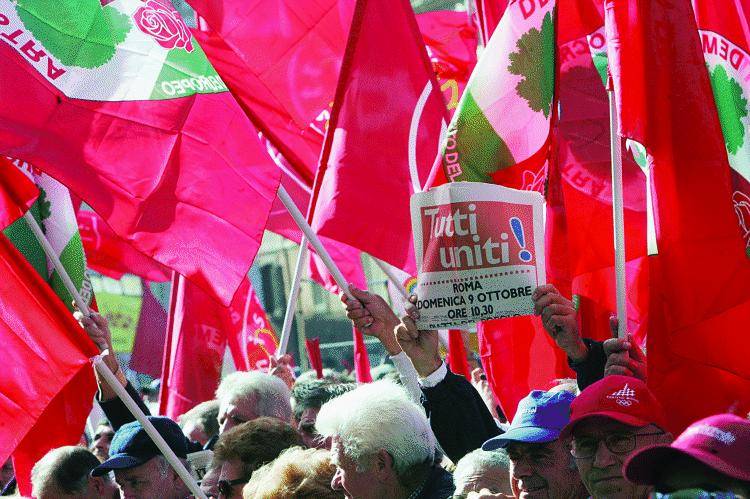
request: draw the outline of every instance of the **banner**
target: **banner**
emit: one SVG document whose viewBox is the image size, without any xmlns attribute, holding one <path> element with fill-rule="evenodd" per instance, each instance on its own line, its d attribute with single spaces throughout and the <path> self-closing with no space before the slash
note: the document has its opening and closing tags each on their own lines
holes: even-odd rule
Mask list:
<svg viewBox="0 0 750 499">
<path fill-rule="evenodd" d="M 495 185 L 466 182 L 459 182 L 446 185 L 412 196 L 411 209 L 415 249 L 419 274 L 417 287 L 418 307 L 420 311 L 419 329 L 433 329 L 450 328 L 494 318 L 533 314 L 532 292 L 537 286 L 546 282 L 544 251 L 543 197 L 538 192 L 520 191 Z"/>
</svg>

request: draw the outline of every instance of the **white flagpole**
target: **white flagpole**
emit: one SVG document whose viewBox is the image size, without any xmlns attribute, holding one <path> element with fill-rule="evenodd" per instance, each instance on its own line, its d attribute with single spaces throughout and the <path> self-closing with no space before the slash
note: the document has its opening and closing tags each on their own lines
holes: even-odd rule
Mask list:
<svg viewBox="0 0 750 499">
<path fill-rule="evenodd" d="M 625 265 L 625 246 L 623 198 L 622 162 L 621 143 L 614 90 L 608 89 L 610 124 L 610 137 L 612 176 L 612 197 L 614 229 L 615 270 L 616 284 L 616 295 L 618 326 L 618 338 L 624 338 L 627 332 L 626 278 Z"/>
<path fill-rule="evenodd" d="M 93 359 L 94 366 L 97 371 L 114 391 L 134 416 L 142 425 L 144 429 L 160 450 L 164 456 L 195 496 L 202 499 L 207 499 L 189 472 L 160 435 L 137 404 L 130 396 L 103 360 L 103 356 L 107 354 L 106 349 L 103 353 Z M 75 301 L 80 311 L 86 316 L 90 315 L 90 309 L 80 295 L 54 250 L 31 213 L 25 212 L 24 217 L 38 241 L 53 264 L 64 285 Z"/>
<path fill-rule="evenodd" d="M 292 326 L 295 316 L 295 312 L 297 305 L 301 281 L 308 255 L 307 238 L 304 234 L 301 239 L 294 274 L 286 308 L 283 326 L 276 357 L 279 358 L 286 353 L 291 333 Z"/>
<path fill-rule="evenodd" d="M 321 259 L 326 267 L 332 275 L 338 286 L 351 299 L 355 299 L 348 289 L 348 284 L 343 275 L 334 262 L 316 234 L 312 229 L 283 186 L 279 186 L 277 193 L 279 198 L 285 206 L 297 225 L 302 231 Z"/>
</svg>

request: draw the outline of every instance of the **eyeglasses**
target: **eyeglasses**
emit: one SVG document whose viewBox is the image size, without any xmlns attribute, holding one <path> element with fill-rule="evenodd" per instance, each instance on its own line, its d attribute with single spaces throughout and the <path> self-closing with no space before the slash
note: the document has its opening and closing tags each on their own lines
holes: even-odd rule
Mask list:
<svg viewBox="0 0 750 499">
<path fill-rule="evenodd" d="M 219 493 L 219 497 L 231 497 L 233 494 L 233 490 L 232 490 L 234 486 L 244 484 L 248 482 L 248 479 L 238 478 L 240 479 L 228 480 L 219 480 L 217 484 L 218 491 Z"/>
<path fill-rule="evenodd" d="M 607 435 L 604 439 L 600 439 L 588 437 L 574 438 L 572 444 L 571 453 L 575 459 L 586 459 L 594 457 L 599 447 L 599 443 L 603 441 L 607 449 L 614 454 L 626 454 L 631 452 L 635 449 L 637 436 L 652 436 L 664 434 L 664 431 L 650 433 L 632 434 L 618 433 Z"/>
</svg>

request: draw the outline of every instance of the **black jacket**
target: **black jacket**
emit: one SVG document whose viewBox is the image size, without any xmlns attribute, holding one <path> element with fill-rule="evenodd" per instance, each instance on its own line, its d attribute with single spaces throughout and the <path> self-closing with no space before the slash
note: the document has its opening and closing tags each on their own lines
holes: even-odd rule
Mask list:
<svg viewBox="0 0 750 499">
<path fill-rule="evenodd" d="M 502 433 L 476 389 L 462 376 L 456 375 L 449 370 L 444 380 L 434 387 L 422 389 L 423 396 L 422 401 L 428 416 L 433 431 L 440 445 L 450 459 L 455 463 L 466 454 L 480 447 L 487 440 Z"/>
<path fill-rule="evenodd" d="M 452 497 L 455 490 L 452 474 L 447 471 L 438 465 L 434 465 L 431 469 L 423 488 L 414 499 L 444 499 Z"/>
</svg>

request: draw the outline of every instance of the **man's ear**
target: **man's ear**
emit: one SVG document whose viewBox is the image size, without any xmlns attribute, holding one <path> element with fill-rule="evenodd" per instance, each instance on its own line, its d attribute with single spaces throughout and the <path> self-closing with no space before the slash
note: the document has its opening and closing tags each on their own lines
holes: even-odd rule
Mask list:
<svg viewBox="0 0 750 499">
<path fill-rule="evenodd" d="M 104 479 L 101 477 L 94 477 L 92 476 L 89 478 L 91 486 L 96 493 L 96 497 L 105 497 L 105 488 Z"/>
<path fill-rule="evenodd" d="M 394 461 L 391 455 L 384 449 L 380 449 L 375 456 L 374 461 L 374 471 L 379 477 L 383 478 L 390 477 L 394 472 Z"/>
</svg>

